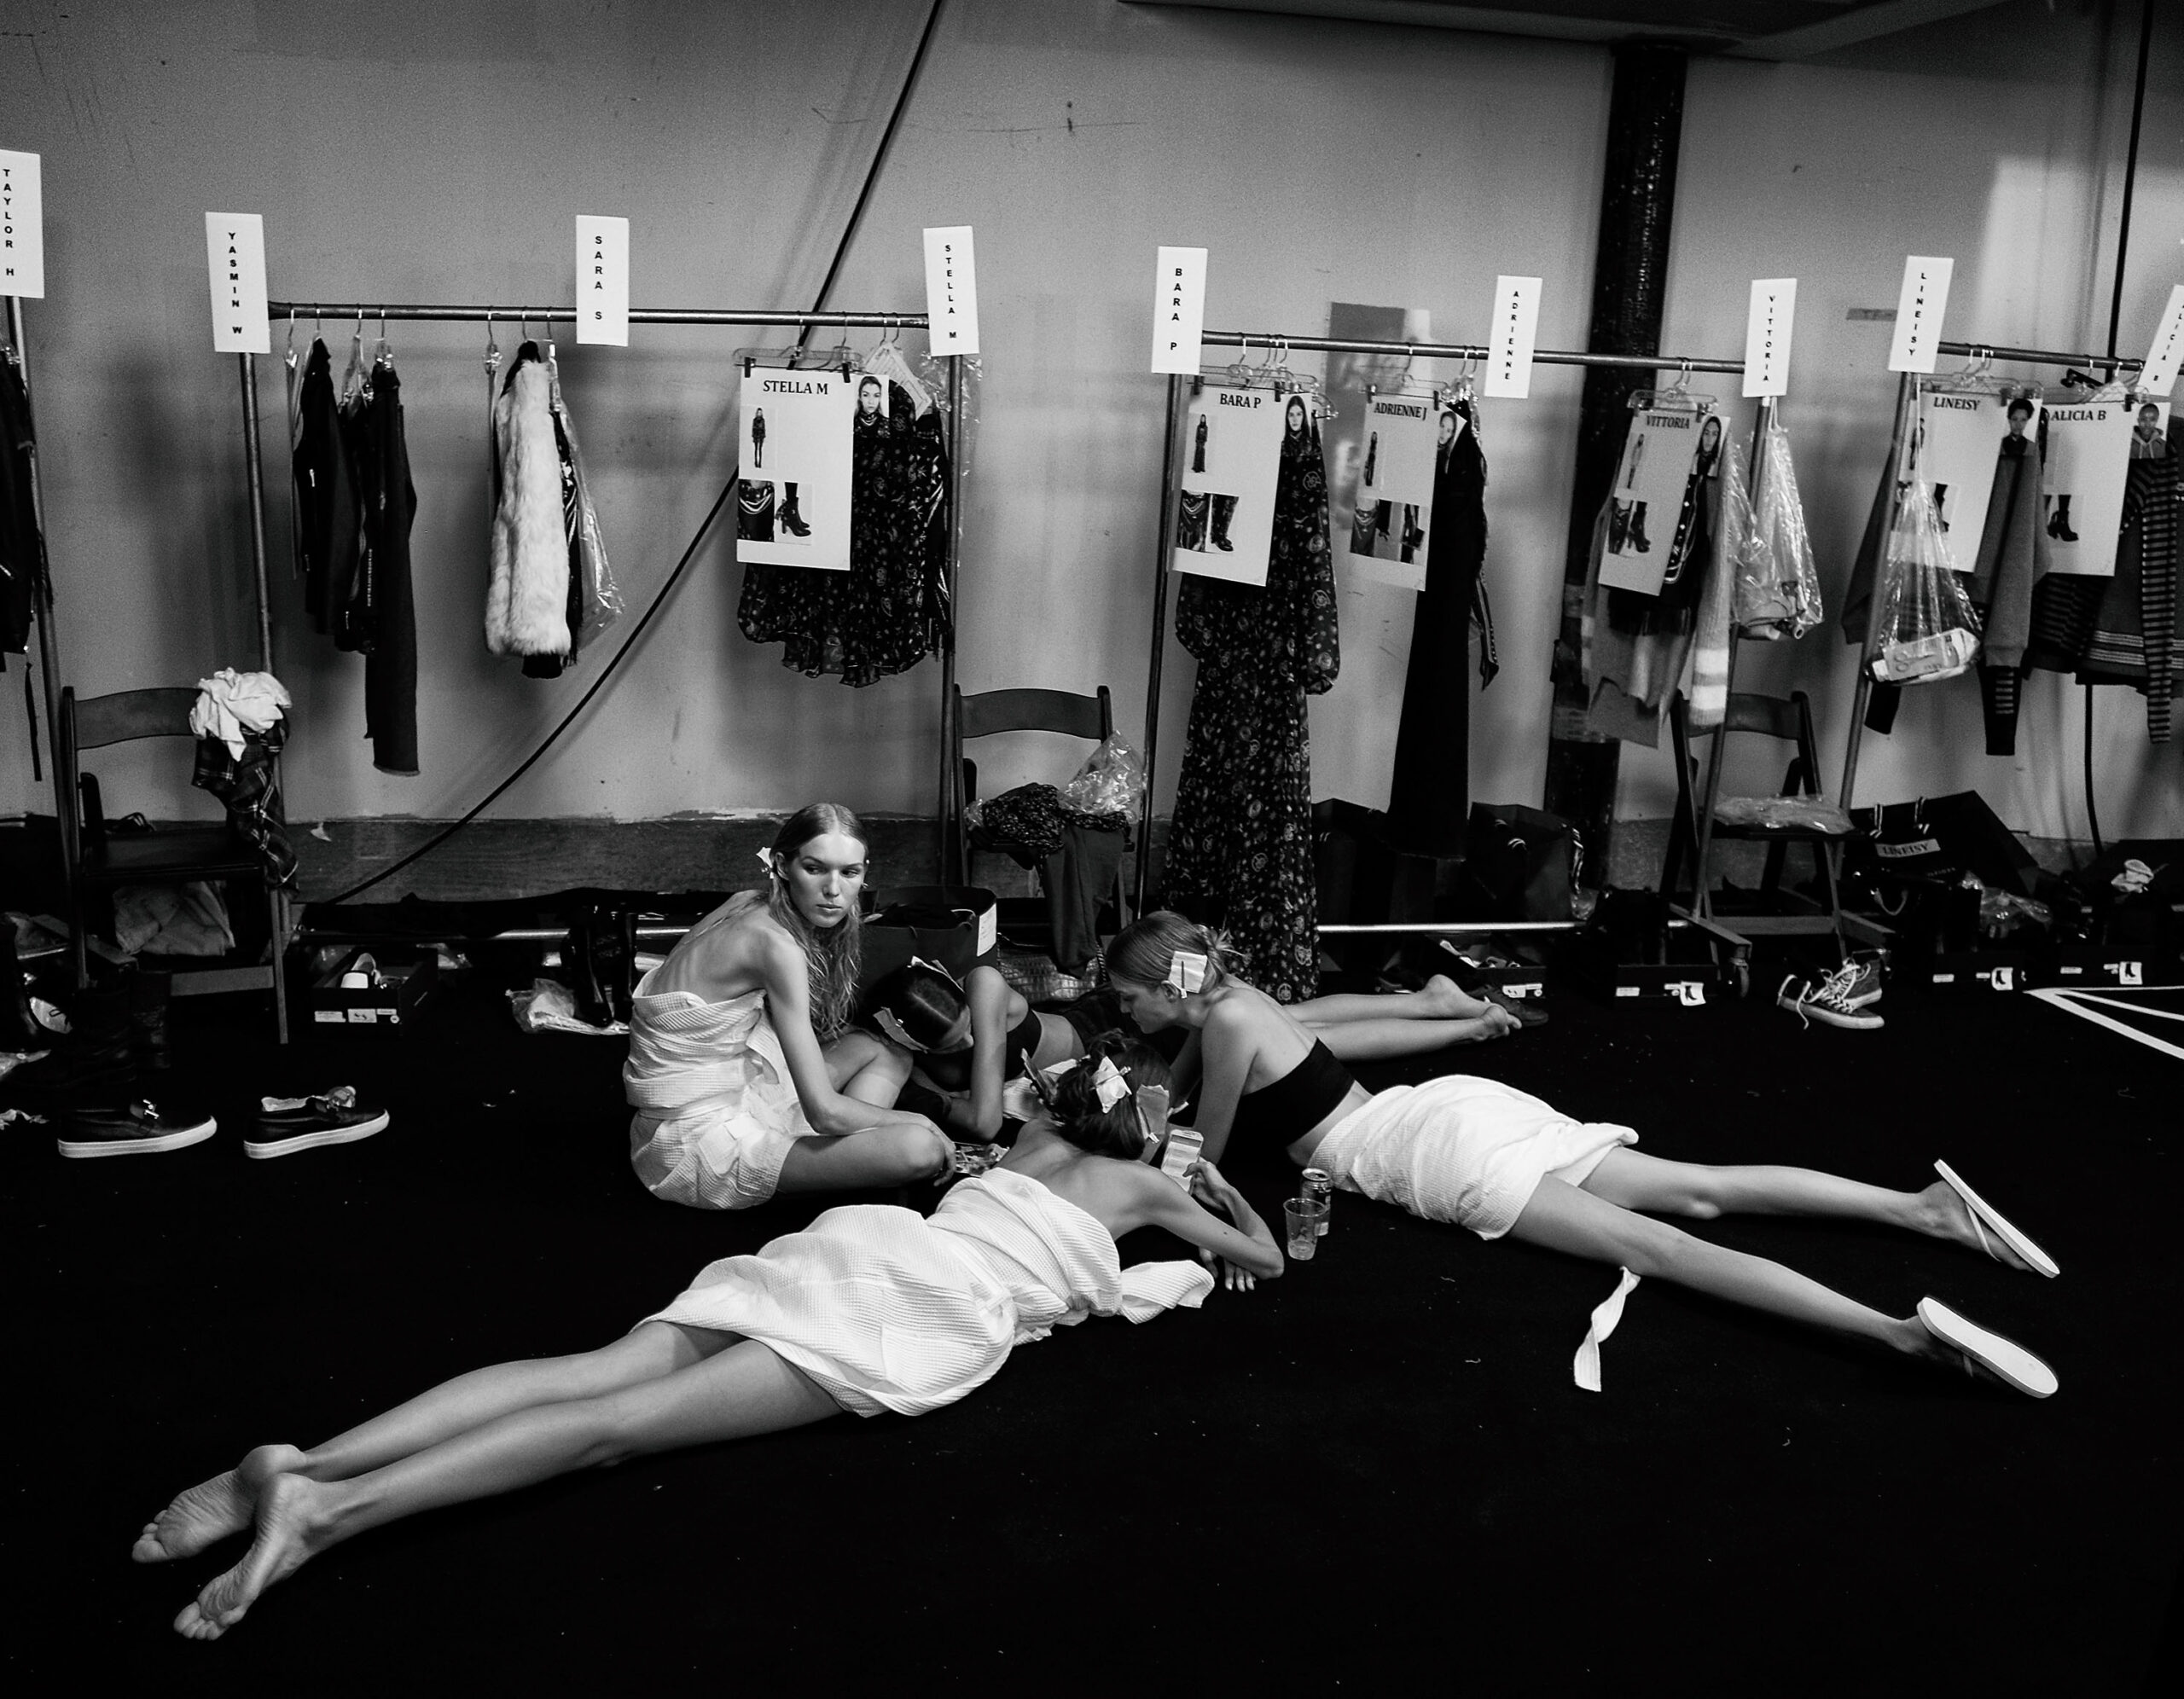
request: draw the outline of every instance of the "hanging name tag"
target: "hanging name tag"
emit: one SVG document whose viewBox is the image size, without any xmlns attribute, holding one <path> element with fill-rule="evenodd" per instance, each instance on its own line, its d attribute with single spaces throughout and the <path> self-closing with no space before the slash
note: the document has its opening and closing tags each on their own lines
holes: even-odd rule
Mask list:
<svg viewBox="0 0 2184 1699">
<path fill-rule="evenodd" d="M 1526 398 L 1529 394 L 1542 285 L 1538 277 L 1498 276 L 1484 393 L 1490 397 Z"/>
<path fill-rule="evenodd" d="M 1779 397 L 1786 393 L 1794 316 L 1797 279 L 1753 280 L 1751 287 L 1742 393 L 1746 397 Z"/>
<path fill-rule="evenodd" d="M 577 342 L 627 347 L 629 344 L 630 281 L 630 225 L 627 217 L 579 215 L 575 217 L 577 265 Z"/>
<path fill-rule="evenodd" d="M 973 226 L 926 228 L 924 233 L 930 352 L 936 357 L 978 354 L 980 351 Z"/>
<path fill-rule="evenodd" d="M 1931 373 L 1936 369 L 1943 322 L 1954 266 L 1954 258 L 1907 256 L 1888 367 L 1889 371 Z"/>
<path fill-rule="evenodd" d="M 254 353 L 270 351 L 262 216 L 208 212 L 205 216 L 215 351 Z"/>
<path fill-rule="evenodd" d="M 1156 308 L 1151 368 L 1153 373 L 1196 374 L 1200 365 L 1208 251 L 1202 247 L 1163 247 L 1158 249 Z"/>
<path fill-rule="evenodd" d="M 0 295 L 42 299 L 45 294 L 42 217 L 41 155 L 0 149 Z"/>
<path fill-rule="evenodd" d="M 2178 372 L 2180 356 L 2184 354 L 2184 283 L 2174 287 L 2139 380 L 2139 386 L 2150 394 L 2165 397 L 2171 394 Z M 0 163 L 9 156 L 0 154 Z"/>
</svg>

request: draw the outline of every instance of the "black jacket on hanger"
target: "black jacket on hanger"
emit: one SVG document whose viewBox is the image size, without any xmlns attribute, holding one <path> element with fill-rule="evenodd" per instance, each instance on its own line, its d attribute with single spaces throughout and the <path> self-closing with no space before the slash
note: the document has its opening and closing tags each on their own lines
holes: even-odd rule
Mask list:
<svg viewBox="0 0 2184 1699">
<path fill-rule="evenodd" d="M 31 475 L 34 437 L 27 393 L 14 360 L 0 357 L 0 655 L 24 652 L 35 602 L 36 588 L 43 579 L 43 541 L 35 519 Z"/>
</svg>

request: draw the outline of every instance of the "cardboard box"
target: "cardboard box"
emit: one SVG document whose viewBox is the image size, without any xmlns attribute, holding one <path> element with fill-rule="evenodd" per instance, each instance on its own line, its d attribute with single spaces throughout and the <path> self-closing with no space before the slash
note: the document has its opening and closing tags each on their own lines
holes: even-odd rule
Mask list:
<svg viewBox="0 0 2184 1699">
<path fill-rule="evenodd" d="M 415 1029 L 421 1009 L 436 988 L 439 974 L 437 953 L 428 948 L 416 954 L 375 951 L 380 985 L 345 989 L 340 985 L 338 971 L 326 976 L 331 983 L 311 983 L 301 974 L 291 978 L 295 1023 L 314 1033 L 326 1033 L 331 1029 L 399 1033 Z"/>
</svg>

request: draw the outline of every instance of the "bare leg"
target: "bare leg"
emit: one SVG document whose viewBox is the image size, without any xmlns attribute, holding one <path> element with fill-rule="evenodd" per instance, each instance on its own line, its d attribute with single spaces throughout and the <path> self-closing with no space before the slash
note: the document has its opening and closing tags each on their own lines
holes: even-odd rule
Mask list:
<svg viewBox="0 0 2184 1699">
<path fill-rule="evenodd" d="M 266 1586 L 288 1576 L 316 1553 L 363 1530 L 425 1510 L 503 1493 L 580 1468 L 612 1464 L 636 1455 L 783 1429 L 836 1414 L 840 1407 L 816 1383 L 758 1342 L 746 1340 L 690 1366 L 599 1396 L 520 1410 L 352 1480 L 324 1483 L 295 1474 L 278 1474 L 257 1497 L 254 1541 L 241 1563 L 209 1584 L 175 1621 L 177 1632 L 197 1639 L 216 1638 L 239 1621 Z"/>
<path fill-rule="evenodd" d="M 834 1090 L 849 1098 L 880 1108 L 892 1107 L 911 1074 L 911 1057 L 868 1034 L 860 1031 L 842 1034 L 823 1047 L 829 1081 Z"/>
<path fill-rule="evenodd" d="M 1896 1320 L 1774 1261 L 1710 1244 L 1622 1207 L 1606 1197 L 1550 1178 L 1542 1181 L 1511 1232 L 1520 1240 L 1629 1269 L 1642 1277 L 1657 1278 L 1793 1320 L 1873 1341 L 1908 1354 L 1955 1363 L 1958 1354 L 1936 1340 L 1915 1317 Z"/>
<path fill-rule="evenodd" d="M 923 1125 L 888 1125 L 836 1137 L 808 1136 L 795 1139 L 783 1163 L 777 1190 L 784 1192 L 898 1186 L 938 1175 L 952 1162 L 952 1140 Z"/>
<path fill-rule="evenodd" d="M 1585 1182 L 1583 1189 L 1626 1209 L 1707 1221 L 1726 1213 L 1844 1217 L 1879 1222 L 1978 1250 L 1982 1248 L 1968 1209 L 1954 1189 L 1940 1180 L 1916 1193 L 1896 1192 L 1810 1169 L 1774 1166 L 1708 1166 L 1672 1162 L 1622 1148 L 1608 1152 Z M 1988 1243 L 2012 1267 L 2026 1267 L 1996 1235 Z"/>
<path fill-rule="evenodd" d="M 1461 1044 L 1487 1041 L 1518 1029 L 1521 1024 L 1513 1014 L 1490 1005 L 1482 1018 L 1457 1019 L 1396 1018 L 1383 1020 L 1351 1020 L 1332 1025 L 1311 1027 L 1316 1035 L 1338 1060 L 1345 1062 L 1381 1060 L 1423 1054 Z"/>
<path fill-rule="evenodd" d="M 1448 977 L 1436 974 L 1415 992 L 1330 994 L 1292 1004 L 1288 1010 L 1296 1019 L 1317 1030 L 1349 1022 L 1392 1019 L 1442 1020 L 1474 1018 L 1495 1006 L 1461 990 Z"/>
<path fill-rule="evenodd" d="M 600 1395 L 688 1366 L 735 1341 L 735 1335 L 648 1322 L 604 1349 L 576 1355 L 504 1363 L 457 1377 L 307 1452 L 288 1446 L 258 1447 L 235 1468 L 179 1495 L 141 1534 L 131 1555 L 139 1563 L 161 1562 L 186 1557 L 249 1526 L 258 1491 L 277 1475 L 295 1474 L 322 1482 L 342 1480 L 383 1465 L 526 1407 Z"/>
</svg>

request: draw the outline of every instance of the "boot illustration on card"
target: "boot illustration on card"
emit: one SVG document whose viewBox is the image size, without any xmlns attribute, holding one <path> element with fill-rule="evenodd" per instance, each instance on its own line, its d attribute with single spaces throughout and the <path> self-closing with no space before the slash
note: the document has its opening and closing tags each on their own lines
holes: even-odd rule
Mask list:
<svg viewBox="0 0 2184 1699">
<path fill-rule="evenodd" d="M 785 482 L 783 485 L 785 495 L 777 513 L 778 522 L 784 531 L 795 536 L 803 537 L 810 535 L 810 527 L 801 518 L 798 505 L 797 482 Z"/>
</svg>

